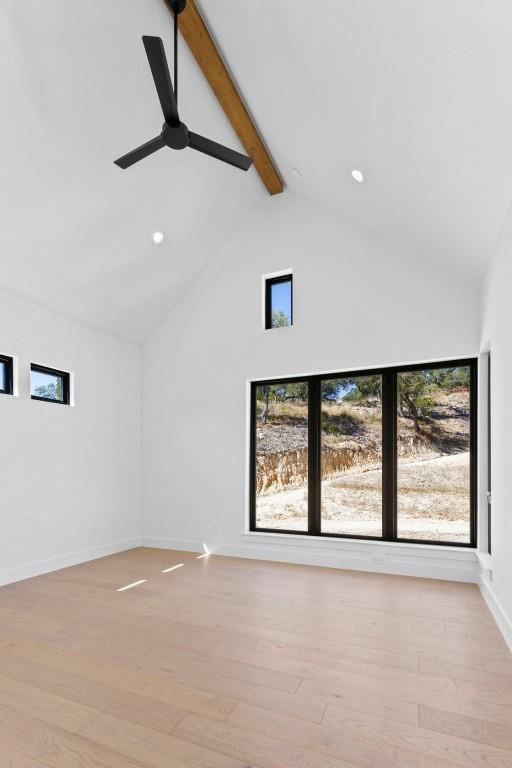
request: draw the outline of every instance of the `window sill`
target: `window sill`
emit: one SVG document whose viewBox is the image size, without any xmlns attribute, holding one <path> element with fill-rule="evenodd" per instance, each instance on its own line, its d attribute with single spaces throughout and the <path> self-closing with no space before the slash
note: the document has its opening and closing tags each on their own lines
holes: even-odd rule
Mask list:
<svg viewBox="0 0 512 768">
<path fill-rule="evenodd" d="M 478 560 L 482 568 L 486 571 L 492 572 L 493 569 L 492 564 L 492 558 L 487 552 L 477 551 L 476 554 Z"/>
<path fill-rule="evenodd" d="M 384 573 L 396 575 L 471 582 L 479 582 L 481 569 L 475 548 L 465 547 L 358 539 L 350 539 L 275 533 L 243 530 L 239 544 L 223 545 L 217 551 L 222 554 L 266 560 L 347 570 Z"/>
<path fill-rule="evenodd" d="M 368 546 L 387 549 L 391 548 L 423 550 L 429 552 L 444 552 L 471 553 L 472 556 L 476 555 L 480 559 L 478 551 L 475 547 L 431 544 L 407 542 L 399 542 L 381 541 L 373 539 L 343 538 L 324 536 L 313 536 L 296 534 L 274 533 L 263 531 L 254 531 L 244 530 L 242 536 L 251 537 L 277 541 L 286 540 L 299 541 L 303 543 L 310 542 L 320 543 L 328 547 L 338 548 L 351 547 L 359 548 Z"/>
</svg>

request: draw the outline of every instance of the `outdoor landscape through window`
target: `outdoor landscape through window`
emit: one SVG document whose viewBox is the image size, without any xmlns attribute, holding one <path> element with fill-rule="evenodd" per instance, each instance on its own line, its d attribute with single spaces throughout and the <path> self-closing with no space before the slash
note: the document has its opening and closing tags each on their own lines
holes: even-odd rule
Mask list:
<svg viewBox="0 0 512 768">
<path fill-rule="evenodd" d="M 474 475 L 476 464 L 474 426 L 476 422 L 476 360 L 361 371 L 253 384 L 251 529 L 339 536 L 379 538 L 389 541 L 411 541 L 475 546 Z"/>
<path fill-rule="evenodd" d="M 257 419 L 256 442 L 256 527 L 301 531 L 308 531 L 308 382 L 276 383 L 256 386 L 256 415 Z"/>
<path fill-rule="evenodd" d="M 468 543 L 470 539 L 470 368 L 466 366 L 437 368 L 398 373 L 397 429 L 398 444 L 397 487 L 397 534 L 399 538 Z"/>
<path fill-rule="evenodd" d="M 382 533 L 382 378 L 379 374 L 324 380 L 321 385 L 321 528 L 323 533 L 371 536 L 381 537 Z"/>
</svg>

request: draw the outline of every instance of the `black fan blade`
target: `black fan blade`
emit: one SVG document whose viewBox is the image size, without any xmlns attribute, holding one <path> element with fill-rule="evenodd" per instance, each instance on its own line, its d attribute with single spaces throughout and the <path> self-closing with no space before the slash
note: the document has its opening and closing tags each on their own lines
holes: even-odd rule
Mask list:
<svg viewBox="0 0 512 768">
<path fill-rule="evenodd" d="M 165 121 L 171 125 L 178 125 L 180 121 L 174 92 L 162 39 L 154 36 L 143 36 L 142 38 L 160 102 Z"/>
<path fill-rule="evenodd" d="M 189 132 L 189 147 L 227 163 L 240 169 L 246 171 L 252 166 L 252 159 L 249 157 L 192 132 Z"/>
<path fill-rule="evenodd" d="M 121 168 L 125 169 L 155 152 L 164 146 L 165 144 L 161 135 L 154 138 L 118 159 L 113 162 Z"/>
</svg>

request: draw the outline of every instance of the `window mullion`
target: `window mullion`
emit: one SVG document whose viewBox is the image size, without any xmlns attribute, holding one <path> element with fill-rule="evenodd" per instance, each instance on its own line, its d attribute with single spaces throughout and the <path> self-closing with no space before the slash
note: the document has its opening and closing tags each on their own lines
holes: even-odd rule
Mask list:
<svg viewBox="0 0 512 768">
<path fill-rule="evenodd" d="M 320 445 L 321 441 L 320 432 L 320 380 L 312 377 L 308 382 L 308 534 L 313 535 L 319 535 L 321 531 L 321 498 Z"/>
<path fill-rule="evenodd" d="M 395 371 L 390 369 L 383 371 L 382 384 L 383 389 L 382 396 L 382 489 L 383 539 L 392 540 L 396 539 L 396 467 L 397 447 L 396 440 L 397 436 L 396 425 L 397 379 Z"/>
</svg>

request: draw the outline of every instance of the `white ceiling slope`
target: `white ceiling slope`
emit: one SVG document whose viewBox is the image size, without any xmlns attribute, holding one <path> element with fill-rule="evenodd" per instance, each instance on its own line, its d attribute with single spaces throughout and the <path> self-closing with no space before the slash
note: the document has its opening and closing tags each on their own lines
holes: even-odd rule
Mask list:
<svg viewBox="0 0 512 768">
<path fill-rule="evenodd" d="M 268 128 L 271 147 L 286 174 L 293 165 L 303 173 L 296 186 L 348 217 L 353 218 L 416 255 L 449 265 L 472 280 L 480 276 L 496 239 L 512 194 L 512 4 L 509 0 L 324 0 L 315 4 L 301 0 L 280 0 L 260 4 L 247 0 L 204 0 L 219 40 L 258 120 Z M 349 177 L 352 168 L 362 169 L 367 181 L 359 186 Z"/>
<path fill-rule="evenodd" d="M 0 207 L 0 286 L 132 342 L 140 343 L 161 320 L 198 273 L 212 259 L 265 192 L 254 170 L 246 174 L 191 150 L 179 152 L 164 149 L 128 170 L 120 170 L 112 160 L 159 133 L 163 119 L 140 35 L 160 34 L 172 61 L 172 24 L 162 0 L 69 0 L 7 0 L 0 4 L 0 89 L 2 93 Z M 184 43 L 181 48 L 179 102 L 183 120 L 195 131 L 241 150 L 240 144 Z M 161 246 L 152 243 L 152 233 L 160 229 L 166 236 Z"/>
<path fill-rule="evenodd" d="M 325 0 L 312 6 L 310 0 L 201 0 L 201 7 L 289 186 L 380 234 L 422 260 L 457 273 L 463 281 L 477 282 L 486 266 L 512 194 L 512 3 L 508 0 Z M 163 150 L 125 172 L 112 165 L 115 158 L 158 133 L 162 119 L 140 35 L 159 34 L 172 53 L 172 26 L 162 0 L 68 0 L 5 0 L 0 7 L 0 83 L 3 100 L 0 151 L 0 286 L 138 344 L 143 341 L 266 194 L 253 168 L 247 175 L 197 153 Z M 180 112 L 191 129 L 239 149 L 238 140 L 183 43 L 180 71 Z M 367 180 L 358 186 L 349 175 L 353 167 L 362 168 Z M 165 232 L 165 242 L 156 247 L 150 238 L 155 229 Z"/>
</svg>

